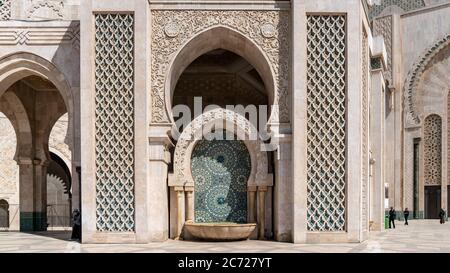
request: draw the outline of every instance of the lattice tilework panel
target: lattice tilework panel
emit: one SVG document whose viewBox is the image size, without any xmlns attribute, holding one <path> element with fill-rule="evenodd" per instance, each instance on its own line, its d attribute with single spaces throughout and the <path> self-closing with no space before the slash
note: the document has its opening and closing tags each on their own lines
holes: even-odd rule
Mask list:
<svg viewBox="0 0 450 273">
<path fill-rule="evenodd" d="M 95 19 L 95 89 L 96 114 L 95 121 L 96 153 L 97 229 L 101 231 L 125 232 L 133 231 L 135 226 L 134 215 L 135 211 L 134 206 L 134 19 L 132 15 L 126 14 L 96 14 Z"/>
<path fill-rule="evenodd" d="M 13 0 L 0 0 L 0 20 L 9 20 L 11 16 L 11 1 Z"/>
<path fill-rule="evenodd" d="M 192 173 L 195 183 L 195 222 L 230 222 L 243 223 L 247 222 L 247 182 L 250 175 L 251 167 L 250 155 L 244 143 L 240 141 L 224 140 L 201 140 L 194 149 L 192 156 Z"/>
<path fill-rule="evenodd" d="M 342 15 L 317 15 L 307 17 L 307 79 L 308 83 L 307 94 L 308 111 L 307 128 L 308 150 L 307 154 L 308 202 L 308 231 L 345 231 L 345 206 L 346 196 L 345 192 L 346 186 L 345 168 L 346 156 L 346 17 Z"/>
<path fill-rule="evenodd" d="M 376 4 L 371 7 L 369 11 L 369 18 L 372 19 L 382 13 L 384 9 L 390 6 L 394 6 L 394 5 L 401 8 L 401 9 L 405 11 L 409 11 L 423 7 L 425 7 L 425 4 L 423 0 L 380 0 L 380 4 Z"/>
<path fill-rule="evenodd" d="M 369 58 L 368 37 L 367 33 L 363 30 L 362 49 L 362 58 L 361 62 L 362 80 L 362 132 L 363 132 L 362 136 L 363 140 L 362 145 L 362 224 L 363 230 L 368 231 L 369 227 L 368 225 L 369 219 L 368 211 L 369 203 L 368 205 L 369 197 L 368 199 L 369 191 L 369 89 L 368 85 L 369 79 Z"/>
<path fill-rule="evenodd" d="M 393 20 L 392 16 L 385 16 L 387 17 L 377 18 L 377 19 L 373 21 L 373 28 L 374 36 L 379 36 L 379 35 L 383 36 L 386 47 L 387 57 L 387 68 L 385 72 L 384 73 L 385 78 L 390 81 L 392 81 L 392 25 L 392 20 Z M 380 65 L 381 67 L 381 62 Z"/>
<path fill-rule="evenodd" d="M 425 185 L 441 185 L 442 169 L 442 157 L 441 153 L 442 149 L 442 119 L 437 115 L 430 115 L 425 119 L 424 126 L 424 159 L 425 163 L 424 170 L 425 175 L 424 177 Z"/>
</svg>

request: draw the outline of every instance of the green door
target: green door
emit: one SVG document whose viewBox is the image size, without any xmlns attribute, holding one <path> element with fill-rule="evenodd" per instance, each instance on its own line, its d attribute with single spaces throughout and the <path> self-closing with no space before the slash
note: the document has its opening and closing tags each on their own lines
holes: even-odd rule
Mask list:
<svg viewBox="0 0 450 273">
<path fill-rule="evenodd" d="M 247 184 L 251 171 L 251 161 L 249 153 L 245 145 L 242 141 L 232 140 L 201 140 L 195 147 L 192 156 L 191 167 L 193 178 L 195 182 L 195 222 L 204 223 L 226 222 L 243 223 L 247 223 Z"/>
</svg>

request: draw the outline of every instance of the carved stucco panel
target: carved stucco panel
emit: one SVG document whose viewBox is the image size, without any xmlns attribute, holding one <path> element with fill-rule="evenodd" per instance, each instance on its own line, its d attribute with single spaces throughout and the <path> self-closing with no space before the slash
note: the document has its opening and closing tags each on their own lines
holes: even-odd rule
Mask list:
<svg viewBox="0 0 450 273">
<path fill-rule="evenodd" d="M 152 123 L 169 123 L 168 110 L 171 106 L 165 106 L 165 82 L 170 64 L 179 50 L 191 39 L 204 30 L 216 26 L 225 26 L 238 32 L 257 44 L 264 53 L 269 61 L 274 74 L 275 88 L 274 104 L 279 106 L 279 115 L 276 110 L 274 113 L 280 117 L 271 117 L 277 121 L 289 123 L 290 109 L 288 96 L 289 64 L 289 13 L 285 11 L 234 11 L 172 10 L 153 10 L 152 15 L 152 67 L 151 71 L 152 89 Z M 273 24 L 274 28 L 268 26 Z"/>
<path fill-rule="evenodd" d="M 16 148 L 16 137 L 13 126 L 10 122 L 7 117 L 0 113 L 0 193 L 16 193 L 16 184 L 18 183 L 19 175 L 19 167 L 14 159 Z"/>
</svg>

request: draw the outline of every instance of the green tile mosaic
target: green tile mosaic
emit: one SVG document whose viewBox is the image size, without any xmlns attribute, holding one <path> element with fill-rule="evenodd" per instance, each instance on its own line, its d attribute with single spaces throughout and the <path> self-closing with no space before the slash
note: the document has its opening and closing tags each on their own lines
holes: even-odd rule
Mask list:
<svg viewBox="0 0 450 273">
<path fill-rule="evenodd" d="M 247 182 L 251 172 L 251 161 L 249 153 L 245 145 L 242 141 L 232 140 L 201 140 L 194 149 L 191 162 L 192 173 L 195 183 L 195 222 L 211 223 L 212 222 L 230 222 L 243 223 L 247 222 Z"/>
<path fill-rule="evenodd" d="M 39 231 L 43 231 L 47 230 L 47 217 L 46 213 L 40 212 L 21 212 L 20 215 L 20 229 L 22 232 Z"/>
</svg>

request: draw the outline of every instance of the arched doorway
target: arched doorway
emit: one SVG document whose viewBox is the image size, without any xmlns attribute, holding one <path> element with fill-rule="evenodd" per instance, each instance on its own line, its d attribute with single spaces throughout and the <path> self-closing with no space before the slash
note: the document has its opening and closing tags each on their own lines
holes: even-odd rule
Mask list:
<svg viewBox="0 0 450 273">
<path fill-rule="evenodd" d="M 238 140 L 227 140 L 200 140 L 195 147 L 192 153 L 191 170 L 195 185 L 195 198 L 194 205 L 195 217 L 194 221 L 198 223 L 230 222 L 237 223 L 247 223 L 248 219 L 247 200 L 247 185 L 251 172 L 251 160 L 249 152 L 244 143 Z"/>
<path fill-rule="evenodd" d="M 7 201 L 2 199 L 1 201 L 0 199 L 0 230 L 6 230 L 8 229 L 10 225 L 9 212 L 9 205 Z"/>
<path fill-rule="evenodd" d="M 177 91 L 180 87 L 180 80 L 191 74 L 235 74 L 248 82 L 264 94 L 266 102 L 265 104 L 270 106 L 278 103 L 277 91 L 274 76 L 275 75 L 268 59 L 259 46 L 247 37 L 236 31 L 224 26 L 215 26 L 199 33 L 191 39 L 177 52 L 176 56 L 169 65 L 170 67 L 164 84 L 165 102 L 167 106 L 169 120 L 174 121 L 173 114 L 169 109 L 179 103 L 176 101 Z M 231 99 L 231 94 L 228 94 L 227 98 Z M 155 100 L 154 104 L 161 103 Z M 154 119 L 160 116 L 155 115 Z"/>
<path fill-rule="evenodd" d="M 14 158 L 19 166 L 19 183 L 20 231 L 45 231 L 49 225 L 47 215 L 47 171 L 52 161 L 49 149 L 49 138 L 53 127 L 60 117 L 68 112 L 69 117 L 69 128 L 71 128 L 73 111 L 71 90 L 64 77 L 53 64 L 38 56 L 27 53 L 16 53 L 1 59 L 0 60 L 0 111 L 4 111 L 13 125 L 17 138 L 17 150 Z M 73 135 L 69 129 L 69 143 L 71 143 Z"/>
</svg>

